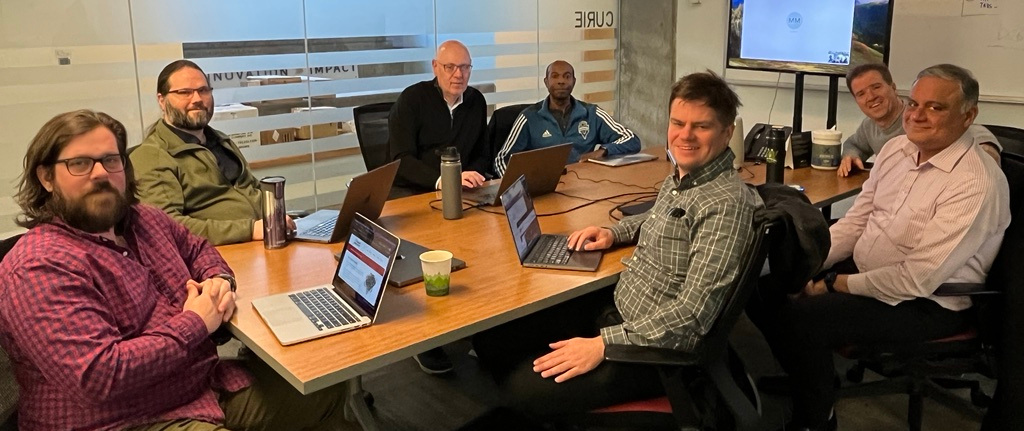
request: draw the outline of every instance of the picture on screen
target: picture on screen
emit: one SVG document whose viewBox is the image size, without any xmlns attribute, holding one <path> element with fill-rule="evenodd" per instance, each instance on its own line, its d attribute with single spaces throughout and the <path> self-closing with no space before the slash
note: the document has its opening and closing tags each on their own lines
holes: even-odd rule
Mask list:
<svg viewBox="0 0 1024 431">
<path fill-rule="evenodd" d="M 892 0 L 731 0 L 727 48 L 727 67 L 732 68 L 828 75 L 844 75 L 851 66 L 867 63 L 887 63 L 891 24 Z"/>
</svg>

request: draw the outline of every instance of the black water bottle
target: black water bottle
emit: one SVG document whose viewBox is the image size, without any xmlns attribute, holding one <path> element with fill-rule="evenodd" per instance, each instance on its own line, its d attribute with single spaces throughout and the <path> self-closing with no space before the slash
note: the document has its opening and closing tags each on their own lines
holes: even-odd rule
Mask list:
<svg viewBox="0 0 1024 431">
<path fill-rule="evenodd" d="M 766 183 L 784 183 L 785 156 L 785 134 L 782 128 L 772 128 L 768 135 L 767 146 L 768 150 L 766 156 Z"/>
</svg>

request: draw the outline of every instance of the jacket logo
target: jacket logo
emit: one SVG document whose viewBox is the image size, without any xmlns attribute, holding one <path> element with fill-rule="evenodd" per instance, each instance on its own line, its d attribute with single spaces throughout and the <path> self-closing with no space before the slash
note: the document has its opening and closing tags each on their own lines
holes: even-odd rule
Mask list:
<svg viewBox="0 0 1024 431">
<path fill-rule="evenodd" d="M 542 138 L 548 138 L 552 136 L 552 134 L 548 131 L 550 130 L 545 130 L 543 134 L 542 133 Z"/>
<path fill-rule="evenodd" d="M 586 140 L 590 130 L 589 125 L 587 121 L 581 121 L 578 126 L 578 131 L 584 140 Z"/>
</svg>

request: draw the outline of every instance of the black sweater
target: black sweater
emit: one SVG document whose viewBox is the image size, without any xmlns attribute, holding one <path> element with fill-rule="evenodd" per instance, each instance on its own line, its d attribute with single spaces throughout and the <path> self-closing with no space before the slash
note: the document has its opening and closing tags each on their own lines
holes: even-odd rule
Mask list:
<svg viewBox="0 0 1024 431">
<path fill-rule="evenodd" d="M 421 191 L 433 190 L 440 175 L 440 156 L 438 151 L 449 146 L 455 146 L 460 153 L 463 171 L 485 172 L 489 163 L 485 140 L 486 122 L 486 102 L 482 94 L 473 87 L 467 87 L 463 95 L 463 101 L 451 115 L 436 80 L 422 81 L 405 89 L 391 109 L 389 123 L 389 154 L 391 159 L 401 161 L 395 182 L 396 186 L 411 188 Z"/>
</svg>

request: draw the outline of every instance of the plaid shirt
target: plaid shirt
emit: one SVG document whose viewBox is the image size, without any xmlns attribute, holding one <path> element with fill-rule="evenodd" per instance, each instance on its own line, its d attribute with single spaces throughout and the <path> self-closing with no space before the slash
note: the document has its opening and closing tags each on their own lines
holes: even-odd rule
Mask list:
<svg viewBox="0 0 1024 431">
<path fill-rule="evenodd" d="M 215 390 L 237 391 L 251 384 L 251 377 L 238 366 L 219 362 L 215 345 L 210 341 L 203 321 L 195 312 L 182 312 L 188 279 L 200 280 L 231 271 L 215 249 L 155 208 L 135 205 L 125 219 L 123 236 L 126 247 L 70 227 L 59 220 L 30 229 L 0 264 L 0 344 L 11 357 L 21 390 L 19 422 L 20 430 L 110 430 L 171 419 L 190 418 L 216 423 L 224 421 Z"/>
<path fill-rule="evenodd" d="M 707 164 L 681 179 L 675 173 L 665 180 L 653 208 L 646 213 L 624 218 L 619 224 L 611 228 L 616 243 L 638 242 L 632 256 L 623 260 L 626 267 L 615 290 L 615 303 L 624 320 L 623 324 L 602 328 L 601 335 L 606 344 L 650 345 L 688 351 L 693 350 L 710 328 L 722 308 L 724 296 L 741 272 L 740 263 L 742 252 L 753 238 L 752 219 L 755 209 L 763 205 L 756 192 L 742 183 L 732 165 L 733 153 L 726 151 Z"/>
</svg>

